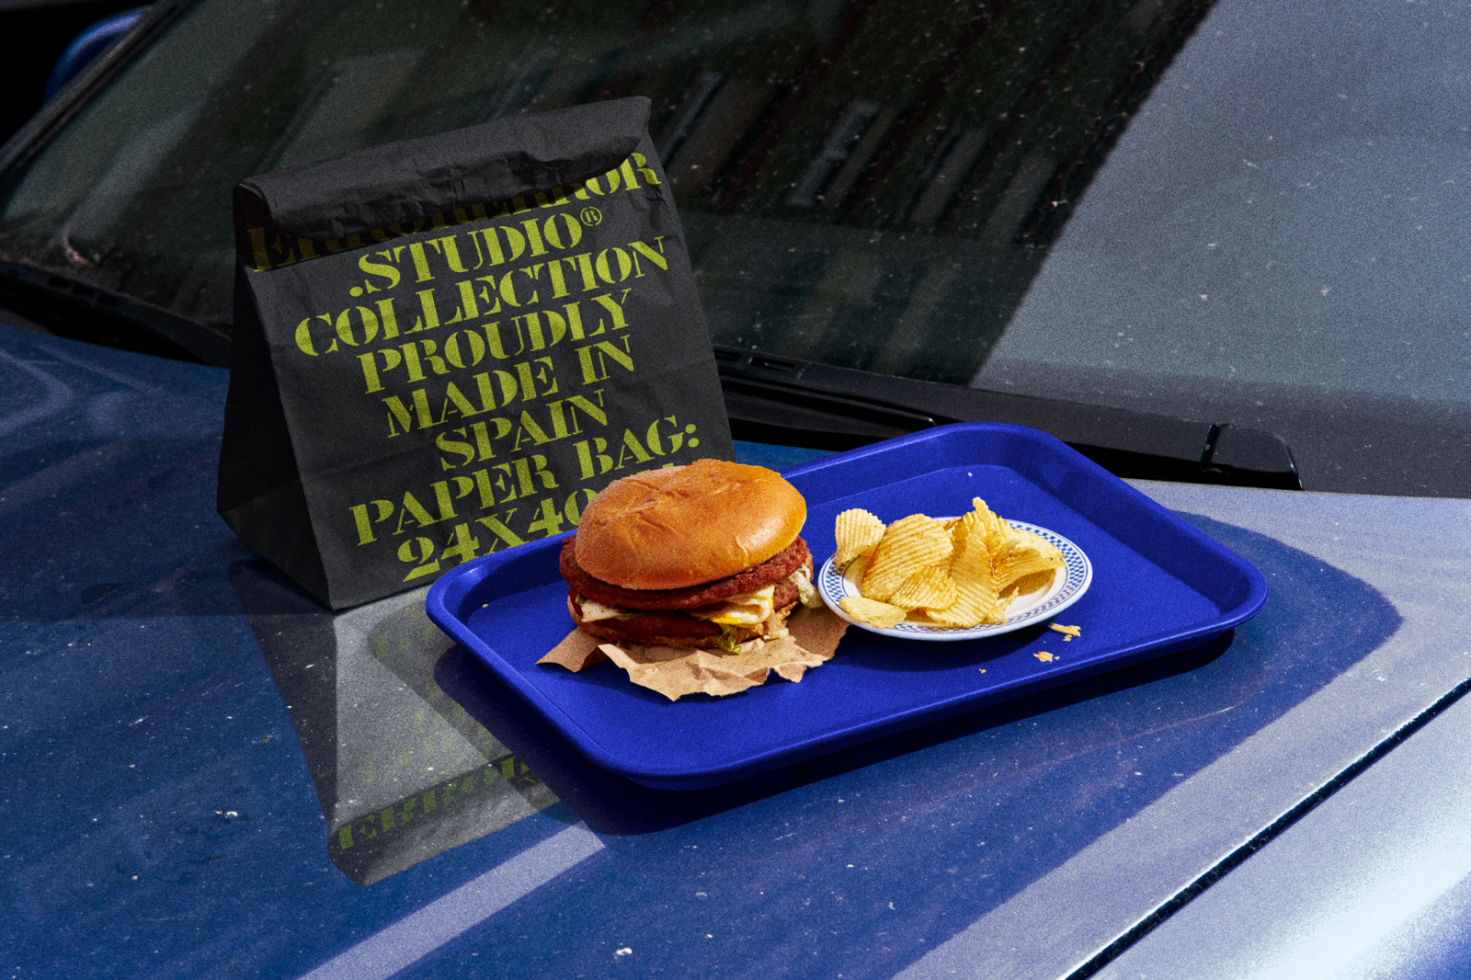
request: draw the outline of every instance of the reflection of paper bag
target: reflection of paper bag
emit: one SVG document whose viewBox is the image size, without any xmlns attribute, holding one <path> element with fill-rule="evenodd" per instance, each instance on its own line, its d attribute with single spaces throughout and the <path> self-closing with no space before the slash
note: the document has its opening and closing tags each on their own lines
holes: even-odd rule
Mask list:
<svg viewBox="0 0 1471 980">
<path fill-rule="evenodd" d="M 825 609 L 798 608 L 788 620 L 789 635 L 773 641 L 753 640 L 742 645 L 740 654 L 656 646 L 619 646 L 574 629 L 561 643 L 537 662 L 543 664 L 556 664 L 576 672 L 609 658 L 627 673 L 631 681 L 675 700 L 686 694 L 703 693 L 719 697 L 765 683 L 771 671 L 792 682 L 800 682 L 807 668 L 816 667 L 831 659 L 848 624 Z"/>
<path fill-rule="evenodd" d="M 464 560 L 571 529 L 594 493 L 620 475 L 701 457 L 734 458 L 719 382 L 674 203 L 647 132 L 648 100 L 634 98 L 508 119 L 249 179 L 236 188 L 237 277 L 234 355 L 219 473 L 218 510 L 240 536 L 334 610 L 425 584 Z"/>
</svg>

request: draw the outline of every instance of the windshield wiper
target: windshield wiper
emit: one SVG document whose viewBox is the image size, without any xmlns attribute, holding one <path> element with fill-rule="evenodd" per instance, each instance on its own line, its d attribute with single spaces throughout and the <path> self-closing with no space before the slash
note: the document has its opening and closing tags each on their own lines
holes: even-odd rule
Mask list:
<svg viewBox="0 0 1471 980">
<path fill-rule="evenodd" d="M 25 262 L 0 262 L 0 305 L 58 336 L 128 350 L 219 367 L 229 365 L 231 340 L 226 332 L 122 293 L 98 287 L 71 274 L 49 270 Z"/>
<path fill-rule="evenodd" d="M 1288 445 L 1277 435 L 1228 423 L 1209 423 L 1050 398 L 1005 393 L 871 373 L 718 345 L 715 356 L 735 438 L 839 451 L 939 425 L 965 421 L 998 421 L 1030 426 L 1048 432 L 1120 477 L 1281 489 L 1304 489 Z"/>
<path fill-rule="evenodd" d="M 945 424 L 967 421 L 997 421 L 1025 425 L 1051 433 L 1120 477 L 1282 489 L 1303 489 L 1289 446 L 1274 434 L 1226 423 L 1208 423 L 1058 399 L 990 391 L 865 372 L 715 344 L 715 356 L 733 434 L 738 439 L 840 451 Z M 57 335 L 132 351 L 220 367 L 229 366 L 231 340 L 226 332 L 126 295 L 98 287 L 70 275 L 19 262 L 0 262 L 0 305 Z"/>
</svg>

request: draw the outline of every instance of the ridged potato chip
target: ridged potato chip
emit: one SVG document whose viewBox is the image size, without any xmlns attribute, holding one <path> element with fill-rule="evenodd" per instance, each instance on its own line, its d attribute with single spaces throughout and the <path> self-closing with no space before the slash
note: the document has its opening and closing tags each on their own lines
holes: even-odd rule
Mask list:
<svg viewBox="0 0 1471 980">
<path fill-rule="evenodd" d="M 1021 596 L 1044 591 L 1050 586 L 1056 573 L 1056 569 L 1049 569 L 1022 576 L 1002 589 L 999 595 L 1000 600 L 1008 603 Z"/>
<path fill-rule="evenodd" d="M 1003 607 L 1000 603 L 981 520 L 971 520 L 975 512 L 963 521 L 958 543 L 949 565 L 949 577 L 956 587 L 957 595 L 955 602 L 943 608 L 928 610 L 927 617 L 938 625 L 950 628 L 969 628 L 982 624 L 999 624 L 1005 621 Z"/>
<path fill-rule="evenodd" d="M 858 558 L 871 555 L 883 536 L 885 525 L 878 517 L 863 509 L 855 508 L 840 513 L 836 518 L 835 533 L 837 545 L 834 561 L 835 566 L 841 571 Z"/>
<path fill-rule="evenodd" d="M 954 549 L 951 539 L 941 522 L 922 514 L 914 514 L 889 524 L 861 581 L 860 592 L 867 597 L 887 602 L 908 577 L 927 565 L 936 564 L 948 558 Z"/>
<path fill-rule="evenodd" d="M 992 565 L 998 587 L 1003 590 L 1024 577 L 1061 568 L 1066 564 L 1060 551 L 1044 539 L 1029 531 L 1019 531 L 1007 542 L 1000 554 L 992 553 Z"/>
<path fill-rule="evenodd" d="M 973 511 L 965 516 L 981 534 L 986 543 L 988 550 L 994 555 L 1004 548 L 1006 544 L 1014 538 L 1017 533 L 1008 522 L 990 510 L 982 499 L 978 497 L 972 499 Z"/>
<path fill-rule="evenodd" d="M 904 620 L 907 614 L 906 610 L 886 603 L 859 595 L 843 597 L 840 601 L 840 607 L 853 618 L 882 629 L 891 628 Z"/>
<path fill-rule="evenodd" d="M 943 609 L 953 604 L 959 596 L 956 585 L 946 570 L 934 565 L 924 567 L 907 578 L 897 591 L 888 600 L 890 604 L 907 610 L 924 609 Z"/>
</svg>

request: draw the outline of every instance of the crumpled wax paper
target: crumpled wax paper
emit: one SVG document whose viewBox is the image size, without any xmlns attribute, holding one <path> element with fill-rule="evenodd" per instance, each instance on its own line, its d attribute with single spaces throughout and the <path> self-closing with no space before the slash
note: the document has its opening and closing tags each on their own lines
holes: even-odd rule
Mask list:
<svg viewBox="0 0 1471 980">
<path fill-rule="evenodd" d="M 697 692 L 721 697 L 763 684 L 772 672 L 790 681 L 799 682 L 808 668 L 817 667 L 832 658 L 848 624 L 825 608 L 814 609 L 799 606 L 787 620 L 789 635 L 773 640 L 755 639 L 742 644 L 739 655 L 716 650 L 696 650 L 659 646 L 621 646 L 574 629 L 566 638 L 537 662 L 541 664 L 557 664 L 575 673 L 608 658 L 625 671 L 634 683 L 655 691 L 673 700 Z"/>
</svg>

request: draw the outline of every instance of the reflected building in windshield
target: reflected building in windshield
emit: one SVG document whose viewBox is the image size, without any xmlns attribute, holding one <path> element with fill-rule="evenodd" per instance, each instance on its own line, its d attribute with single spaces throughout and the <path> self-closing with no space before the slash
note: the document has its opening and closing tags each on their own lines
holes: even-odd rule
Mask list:
<svg viewBox="0 0 1471 980">
<path fill-rule="evenodd" d="M 780 45 L 764 36 L 708 52 L 685 67 L 683 88 L 664 94 L 676 70 L 672 64 L 622 80 L 617 90 L 659 92 L 665 112 L 656 135 L 689 231 L 715 342 L 852 368 L 964 385 L 984 361 L 1072 210 L 1133 112 L 1209 8 L 1207 3 L 980 4 L 967 17 L 894 3 L 857 2 L 788 23 Z"/>
<path fill-rule="evenodd" d="M 246 8 L 220 0 L 205 0 L 147 27 L 176 41 L 124 67 L 129 83 L 102 91 L 52 143 L 34 144 L 0 176 L 0 257 L 34 263 L 228 332 L 232 317 L 231 187 L 249 175 L 305 164 L 371 145 L 451 130 L 501 116 L 636 94 L 653 99 L 651 130 L 682 213 L 713 339 L 718 343 L 879 372 L 965 385 L 984 361 L 1079 197 L 1131 114 L 1211 5 L 1203 0 L 1001 0 L 963 5 L 875 0 L 758 1 L 738 6 L 707 0 L 658 0 L 645 6 L 474 2 L 375 7 L 274 1 Z M 210 58 L 171 61 L 204 49 Z"/>
</svg>

